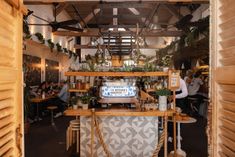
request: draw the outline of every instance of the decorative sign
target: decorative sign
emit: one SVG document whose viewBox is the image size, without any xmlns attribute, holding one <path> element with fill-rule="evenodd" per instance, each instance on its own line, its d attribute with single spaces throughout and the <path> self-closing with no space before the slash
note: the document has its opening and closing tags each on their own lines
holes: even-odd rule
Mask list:
<svg viewBox="0 0 235 157">
<path fill-rule="evenodd" d="M 137 88 L 134 86 L 102 86 L 101 89 L 101 97 L 110 97 L 114 98 L 115 96 L 115 98 L 119 97 L 123 98 L 128 97 L 135 97 L 137 94 Z"/>
<path fill-rule="evenodd" d="M 180 71 L 169 71 L 169 89 L 175 90 L 179 88 L 180 86 Z"/>
</svg>

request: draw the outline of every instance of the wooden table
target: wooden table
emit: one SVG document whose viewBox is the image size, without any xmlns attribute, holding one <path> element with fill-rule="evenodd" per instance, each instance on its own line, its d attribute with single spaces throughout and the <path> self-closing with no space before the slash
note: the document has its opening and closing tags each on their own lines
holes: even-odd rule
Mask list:
<svg viewBox="0 0 235 157">
<path fill-rule="evenodd" d="M 189 117 L 190 118 L 186 120 L 182 119 L 177 119 L 176 117 L 177 127 L 177 132 L 178 130 L 177 139 L 177 147 L 176 154 L 182 156 L 182 157 L 186 157 L 186 153 L 185 151 L 181 149 L 181 128 L 180 124 L 183 123 L 187 124 L 188 123 L 195 123 L 197 120 L 195 118 Z M 173 150 L 170 154 L 173 156 L 174 152 Z"/>
<path fill-rule="evenodd" d="M 35 103 L 37 107 L 37 115 L 36 120 L 39 121 L 39 104 L 43 102 L 48 101 L 50 99 L 56 97 L 54 96 L 49 96 L 44 98 L 40 97 L 32 98 L 30 100 L 31 103 Z"/>
</svg>

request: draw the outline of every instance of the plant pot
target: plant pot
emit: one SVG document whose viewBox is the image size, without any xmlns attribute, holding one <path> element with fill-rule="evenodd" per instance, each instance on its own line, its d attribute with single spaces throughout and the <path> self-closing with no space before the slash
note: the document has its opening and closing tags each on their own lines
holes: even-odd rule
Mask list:
<svg viewBox="0 0 235 157">
<path fill-rule="evenodd" d="M 159 102 L 159 111 L 166 111 L 167 109 L 167 96 L 159 96 L 159 100 L 158 98 Z"/>
<path fill-rule="evenodd" d="M 170 67 L 163 67 L 163 72 L 168 72 L 169 68 Z"/>
<path fill-rule="evenodd" d="M 82 104 L 82 108 L 83 110 L 87 110 L 88 108 L 88 104 Z"/>
<path fill-rule="evenodd" d="M 78 109 L 78 105 L 73 105 L 73 109 L 75 110 Z"/>
</svg>

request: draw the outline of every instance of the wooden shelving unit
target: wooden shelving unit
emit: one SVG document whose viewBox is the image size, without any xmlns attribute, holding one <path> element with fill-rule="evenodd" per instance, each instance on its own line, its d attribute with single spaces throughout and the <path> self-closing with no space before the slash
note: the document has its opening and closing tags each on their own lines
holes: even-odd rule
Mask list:
<svg viewBox="0 0 235 157">
<path fill-rule="evenodd" d="M 112 77 L 118 76 L 135 77 L 152 76 L 168 76 L 168 72 L 65 72 L 65 76 L 114 76 Z"/>
<path fill-rule="evenodd" d="M 172 73 L 171 69 L 170 71 L 166 72 L 66 72 L 65 74 L 68 78 L 70 81 L 70 77 L 74 77 L 79 76 L 85 76 L 83 77 L 92 76 L 96 76 L 117 77 L 133 77 L 154 76 L 158 76 L 169 77 L 169 80 L 173 80 L 173 83 L 170 84 L 169 88 L 173 91 L 173 95 L 174 99 L 173 100 L 174 106 L 172 110 L 164 111 L 165 112 L 159 111 L 155 111 L 143 112 L 140 110 L 140 106 L 139 105 L 135 111 L 131 110 L 128 111 L 120 110 L 119 111 L 110 109 L 108 110 L 98 110 L 91 112 L 91 110 L 82 110 L 80 109 L 76 110 L 72 110 L 70 109 L 65 112 L 66 115 L 75 116 L 79 116 L 84 115 L 94 117 L 94 115 L 99 116 L 156 116 L 163 117 L 164 119 L 164 129 L 165 127 L 164 134 L 165 134 L 164 139 L 164 157 L 167 157 L 168 153 L 167 148 L 167 126 L 168 118 L 169 116 L 173 116 L 173 123 L 174 135 L 173 133 L 174 141 L 174 150 L 176 153 L 176 130 L 175 109 L 175 91 L 179 84 L 176 83 L 176 78 L 175 80 L 176 75 Z M 131 102 L 139 104 L 137 99 L 135 100 L 126 100 L 116 99 L 114 100 L 102 99 L 98 102 L 103 103 L 116 103 L 119 101 L 126 101 L 124 102 L 129 103 Z M 91 133 L 91 137 L 95 136 L 93 135 L 95 134 Z"/>
</svg>

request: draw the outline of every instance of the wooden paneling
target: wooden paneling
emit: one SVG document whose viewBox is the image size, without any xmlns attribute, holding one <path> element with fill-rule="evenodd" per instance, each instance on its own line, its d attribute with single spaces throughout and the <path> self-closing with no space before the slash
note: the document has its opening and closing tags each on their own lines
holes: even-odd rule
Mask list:
<svg viewBox="0 0 235 157">
<path fill-rule="evenodd" d="M 213 60 L 212 68 L 216 70 L 212 72 L 216 78 L 212 78 L 213 82 L 212 82 L 214 89 L 212 92 L 212 95 L 214 99 L 213 106 L 213 131 L 213 156 L 229 157 L 235 156 L 235 142 L 234 138 L 235 134 L 235 11 L 235 4 L 233 0 L 217 0 L 212 3 L 213 9 L 213 16 L 212 20 L 215 24 L 212 31 L 215 34 L 211 34 L 211 38 L 214 41 L 213 46 L 215 54 L 211 55 Z"/>
<path fill-rule="evenodd" d="M 7 156 L 18 157 L 23 156 L 22 149 L 22 142 L 20 137 L 18 133 L 22 133 L 22 84 L 22 36 L 22 21 L 23 17 L 22 15 L 22 11 L 25 10 L 22 4 L 22 0 L 1 0 L 0 3 L 0 156 L 9 157 Z M 17 128 L 19 128 L 20 132 L 16 132 Z"/>
</svg>

